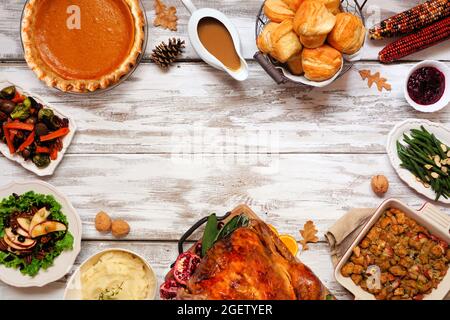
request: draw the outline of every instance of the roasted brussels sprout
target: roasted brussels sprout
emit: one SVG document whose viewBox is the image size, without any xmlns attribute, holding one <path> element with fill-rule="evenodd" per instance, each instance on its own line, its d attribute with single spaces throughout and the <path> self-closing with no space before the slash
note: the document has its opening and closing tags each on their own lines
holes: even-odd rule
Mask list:
<svg viewBox="0 0 450 320">
<path fill-rule="evenodd" d="M 40 107 L 39 106 L 39 103 L 32 97 L 31 97 L 26 98 L 30 101 L 31 105 L 31 107 L 36 108 Z"/>
<path fill-rule="evenodd" d="M 26 98 L 23 102 L 24 105 L 29 108 L 32 106 L 31 100 L 28 98 Z"/>
<path fill-rule="evenodd" d="M 30 115 L 30 106 L 27 107 L 26 105 L 22 104 L 18 104 L 10 115 L 11 118 L 13 119 L 26 120 Z"/>
<path fill-rule="evenodd" d="M 33 156 L 32 160 L 35 165 L 39 168 L 44 168 L 46 167 L 50 164 L 51 160 L 48 154 L 37 154 Z"/>
<path fill-rule="evenodd" d="M 7 100 L 0 99 L 0 111 L 1 111 L 9 115 L 9 114 L 13 112 L 16 106 L 16 105 L 14 102 Z"/>
<path fill-rule="evenodd" d="M 43 122 L 47 124 L 51 124 L 54 114 L 52 110 L 51 109 L 43 108 L 40 110 L 39 111 L 38 116 L 38 120 Z"/>
<path fill-rule="evenodd" d="M 3 89 L 2 89 L 0 93 L 3 98 L 9 100 L 14 98 L 16 92 L 16 88 L 13 86 L 9 86 L 11 87 L 7 87 Z"/>
</svg>

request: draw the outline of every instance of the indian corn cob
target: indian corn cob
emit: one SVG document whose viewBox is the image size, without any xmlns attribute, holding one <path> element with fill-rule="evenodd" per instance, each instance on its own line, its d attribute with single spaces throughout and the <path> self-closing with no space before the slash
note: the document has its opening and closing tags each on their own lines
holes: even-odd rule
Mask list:
<svg viewBox="0 0 450 320">
<path fill-rule="evenodd" d="M 450 16 L 450 0 L 431 0 L 384 20 L 378 25 L 369 30 L 369 35 L 370 39 L 382 39 L 386 37 L 390 37 L 407 34 L 421 29 L 439 20 Z"/>
<path fill-rule="evenodd" d="M 448 17 L 443 20 L 437 22 L 413 34 L 408 35 L 389 44 L 379 53 L 379 60 L 384 63 L 389 63 L 434 45 L 447 39 L 450 38 L 450 17 Z"/>
</svg>

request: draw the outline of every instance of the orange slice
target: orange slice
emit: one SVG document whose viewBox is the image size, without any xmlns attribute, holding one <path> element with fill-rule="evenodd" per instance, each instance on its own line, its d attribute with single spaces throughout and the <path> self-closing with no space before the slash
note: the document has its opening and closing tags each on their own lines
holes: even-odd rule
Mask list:
<svg viewBox="0 0 450 320">
<path fill-rule="evenodd" d="M 289 235 L 282 235 L 278 237 L 280 238 L 280 239 L 286 246 L 295 257 L 298 251 L 298 246 L 297 242 L 294 237 L 293 237 Z"/>
</svg>

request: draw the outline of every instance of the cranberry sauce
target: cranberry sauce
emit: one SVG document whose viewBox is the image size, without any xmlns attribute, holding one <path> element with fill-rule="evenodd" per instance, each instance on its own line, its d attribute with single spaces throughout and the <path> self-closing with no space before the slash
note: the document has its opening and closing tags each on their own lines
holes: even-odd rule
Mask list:
<svg viewBox="0 0 450 320">
<path fill-rule="evenodd" d="M 439 101 L 444 94 L 445 86 L 445 77 L 443 73 L 437 69 L 433 67 L 422 67 L 413 72 L 408 81 L 407 87 L 409 95 L 413 101 L 421 105 L 430 105 L 435 103 Z"/>
</svg>

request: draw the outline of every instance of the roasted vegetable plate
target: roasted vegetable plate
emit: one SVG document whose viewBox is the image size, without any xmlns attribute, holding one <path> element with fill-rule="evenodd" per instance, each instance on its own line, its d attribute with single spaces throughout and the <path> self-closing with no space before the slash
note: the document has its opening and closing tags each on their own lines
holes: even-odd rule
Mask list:
<svg viewBox="0 0 450 320">
<path fill-rule="evenodd" d="M 68 252 L 69 256 L 76 255 L 79 248 L 80 224 L 78 216 L 74 216 L 73 208 L 69 205 L 64 205 L 56 199 L 60 196 L 52 192 L 52 187 L 42 182 L 37 182 L 43 193 L 26 188 L 26 183 L 13 185 L 1 191 L 0 206 L 0 278 L 8 283 L 14 279 L 5 275 L 15 271 L 14 276 L 19 278 L 26 285 L 28 280 L 32 283 L 35 278 L 52 269 L 56 270 L 60 267 L 55 265 L 55 261 L 64 253 Z M 67 261 L 63 259 L 59 264 L 73 263 L 72 258 Z M 44 189 L 51 191 L 46 193 Z M 7 190 L 12 190 L 9 194 Z"/>
<path fill-rule="evenodd" d="M 224 219 L 213 214 L 208 217 L 202 239 L 187 251 L 182 250 L 175 263 L 160 288 L 160 295 L 162 299 L 250 300 L 325 300 L 334 298 L 309 268 L 296 259 L 274 231 L 254 214 L 249 207 L 242 205 L 234 210 Z M 182 249 L 182 242 L 187 236 L 183 236 L 181 244 Z"/>
<path fill-rule="evenodd" d="M 55 109 L 50 107 L 37 97 L 26 93 L 21 89 L 14 85 L 9 83 L 0 83 L 0 141 L 0 150 L 6 157 L 19 163 L 24 167 L 32 171 L 41 176 L 52 174 L 59 163 L 65 151 L 72 139 L 75 130 L 75 125 L 72 120 L 62 114 Z"/>
</svg>

